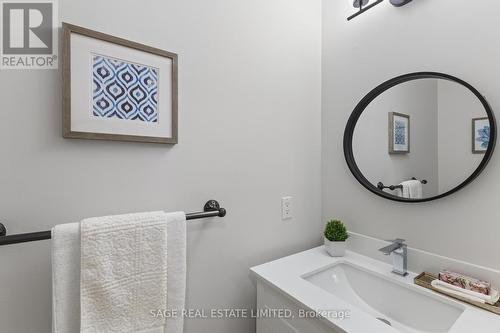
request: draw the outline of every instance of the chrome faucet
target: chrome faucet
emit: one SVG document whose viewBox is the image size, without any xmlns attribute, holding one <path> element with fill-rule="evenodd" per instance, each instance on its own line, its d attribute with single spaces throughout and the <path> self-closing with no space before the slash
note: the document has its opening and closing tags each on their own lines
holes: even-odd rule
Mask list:
<svg viewBox="0 0 500 333">
<path fill-rule="evenodd" d="M 407 246 L 404 239 L 396 239 L 392 241 L 391 240 L 392 244 L 378 250 L 387 255 L 392 255 L 393 259 L 393 268 L 392 272 L 398 275 L 403 276 L 408 275 L 407 268 Z"/>
</svg>

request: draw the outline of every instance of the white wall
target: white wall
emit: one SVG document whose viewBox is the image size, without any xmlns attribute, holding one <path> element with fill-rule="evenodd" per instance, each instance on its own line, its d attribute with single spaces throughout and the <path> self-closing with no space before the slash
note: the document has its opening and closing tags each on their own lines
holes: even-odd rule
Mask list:
<svg viewBox="0 0 500 333">
<path fill-rule="evenodd" d="M 61 137 L 61 73 L 57 71 L 1 71 L 0 76 L 0 157 L 0 219 L 12 233 L 46 230 L 55 224 L 76 221 L 85 217 L 160 209 L 199 211 L 207 199 L 216 198 L 229 210 L 226 218 L 190 222 L 188 229 L 188 280 L 187 305 L 192 308 L 254 307 L 256 290 L 249 273 L 249 267 L 319 244 L 321 204 L 320 182 L 321 7 L 320 0 L 259 0 L 253 1 L 231 0 L 152 0 L 136 1 L 60 0 L 62 20 L 178 53 L 180 94 L 179 125 L 180 142 L 177 146 L 66 140 Z M 12 333 L 49 333 L 51 325 L 50 268 L 50 241 L 4 247 L 0 248 L 0 331 Z M 185 332 L 249 333 L 254 331 L 254 320 L 191 320 L 186 323 Z M 288 222 L 281 222 L 280 201 L 283 195 L 295 196 L 295 218 Z"/>
<path fill-rule="evenodd" d="M 398 184 L 413 177 L 420 179 L 425 179 L 429 182 L 423 188 L 423 197 L 437 196 L 438 192 L 438 152 L 437 137 L 438 97 L 437 90 L 438 86 L 436 80 L 416 80 L 396 86 L 379 95 L 365 110 L 361 115 L 355 129 L 353 139 L 353 150 L 355 161 L 363 174 L 375 187 L 379 181 L 387 186 Z M 410 154 L 389 154 L 388 139 L 388 112 L 402 113 L 410 116 Z M 389 194 L 397 195 L 398 191 L 387 190 Z"/>
<path fill-rule="evenodd" d="M 420 204 L 404 204 L 383 199 L 365 190 L 353 177 L 347 167 L 343 157 L 342 142 L 344 127 L 351 112 L 359 100 L 370 90 L 385 80 L 404 73 L 419 71 L 438 71 L 455 75 L 469 82 L 485 95 L 494 110 L 500 110 L 500 95 L 497 90 L 500 85 L 500 45 L 497 41 L 500 24 L 497 13 L 500 9 L 500 3 L 489 0 L 442 0 L 438 1 L 416 0 L 403 8 L 396 8 L 385 2 L 350 22 L 345 19 L 352 11 L 347 1 L 336 1 L 324 0 L 323 5 L 323 108 L 322 116 L 323 158 L 323 218 L 336 217 L 343 219 L 353 231 L 384 239 L 399 237 L 407 239 L 410 246 L 448 256 L 499 269 L 500 265 L 497 248 L 500 229 L 498 202 L 500 195 L 500 154 L 494 155 L 488 167 L 476 181 L 461 191 L 451 196 L 437 201 Z"/>
<path fill-rule="evenodd" d="M 439 130 L 438 134 L 439 158 L 439 186 L 441 194 L 448 191 L 465 180 L 471 175 L 481 162 L 485 154 L 472 154 L 472 118 L 487 117 L 486 111 L 477 97 L 468 89 L 456 83 L 449 81 L 439 80 L 438 118 Z"/>
</svg>

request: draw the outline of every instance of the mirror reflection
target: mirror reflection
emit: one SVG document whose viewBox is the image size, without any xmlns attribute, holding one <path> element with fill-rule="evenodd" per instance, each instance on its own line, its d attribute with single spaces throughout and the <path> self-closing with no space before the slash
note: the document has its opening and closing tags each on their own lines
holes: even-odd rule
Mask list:
<svg viewBox="0 0 500 333">
<path fill-rule="evenodd" d="M 421 199 L 434 197 L 452 190 L 466 180 L 477 169 L 485 155 L 490 139 L 490 122 L 486 111 L 480 100 L 466 87 L 458 83 L 444 79 L 429 78 L 404 82 L 385 91 L 371 102 L 358 119 L 353 135 L 352 148 L 355 161 L 362 174 L 372 185 L 391 195 L 408 199 Z"/>
</svg>

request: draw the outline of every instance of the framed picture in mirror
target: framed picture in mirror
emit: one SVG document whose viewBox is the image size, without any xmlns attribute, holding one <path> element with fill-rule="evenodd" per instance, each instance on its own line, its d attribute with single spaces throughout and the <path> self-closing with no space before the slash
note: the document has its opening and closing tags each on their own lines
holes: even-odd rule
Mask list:
<svg viewBox="0 0 500 333">
<path fill-rule="evenodd" d="M 408 154 L 410 151 L 410 116 L 402 113 L 390 112 L 389 115 L 389 154 Z"/>
<path fill-rule="evenodd" d="M 472 154 L 485 154 L 489 145 L 490 139 L 490 122 L 488 117 L 483 117 L 477 118 L 472 119 Z"/>
</svg>

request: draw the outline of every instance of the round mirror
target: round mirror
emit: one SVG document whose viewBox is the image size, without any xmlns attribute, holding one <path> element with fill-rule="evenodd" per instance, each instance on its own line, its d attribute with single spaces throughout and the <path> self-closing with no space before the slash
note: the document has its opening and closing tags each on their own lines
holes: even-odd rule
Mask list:
<svg viewBox="0 0 500 333">
<path fill-rule="evenodd" d="M 344 154 L 349 167 L 357 180 L 370 191 L 380 196 L 393 200 L 405 202 L 422 202 L 440 198 L 459 190 L 477 177 L 487 164 L 494 150 L 496 139 L 496 122 L 492 111 L 485 98 L 471 85 L 455 77 L 440 73 L 422 72 L 399 76 L 380 85 L 365 96 L 357 106 L 350 117 L 344 135 Z"/>
</svg>

